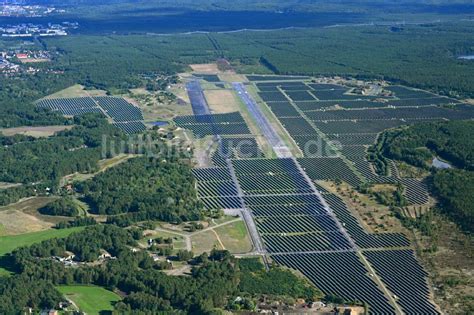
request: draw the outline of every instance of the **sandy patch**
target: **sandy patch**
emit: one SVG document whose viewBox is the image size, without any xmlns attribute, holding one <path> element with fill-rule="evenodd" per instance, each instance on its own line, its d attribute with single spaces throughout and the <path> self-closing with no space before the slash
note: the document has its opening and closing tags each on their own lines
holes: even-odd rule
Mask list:
<svg viewBox="0 0 474 315">
<path fill-rule="evenodd" d="M 33 232 L 45 230 L 50 228 L 54 225 L 50 222 L 46 222 L 32 215 L 16 210 L 7 210 L 5 211 L 0 211 L 0 221 L 3 228 L 3 234 L 8 235 L 15 235 Z"/>
<path fill-rule="evenodd" d="M 236 96 L 233 91 L 227 90 L 205 90 L 204 92 L 205 96 L 210 108 L 213 113 L 227 113 L 232 112 L 239 111 L 239 104 Z"/>
<path fill-rule="evenodd" d="M 57 132 L 63 130 L 70 129 L 74 126 L 67 126 L 61 125 L 59 126 L 52 126 L 30 127 L 20 127 L 0 129 L 1 133 L 6 136 L 11 136 L 16 134 L 20 134 L 29 136 L 38 137 L 47 137 L 52 135 Z"/>
<path fill-rule="evenodd" d="M 225 72 L 227 73 L 221 73 L 218 75 L 221 80 L 221 81 L 226 82 L 232 83 L 233 82 L 248 82 L 248 80 L 245 75 L 237 74 L 229 72 Z"/>
<path fill-rule="evenodd" d="M 220 72 L 218 68 L 217 64 L 213 63 L 208 63 L 210 64 L 191 64 L 190 66 L 193 71 L 198 73 L 207 74 L 216 74 Z"/>
</svg>

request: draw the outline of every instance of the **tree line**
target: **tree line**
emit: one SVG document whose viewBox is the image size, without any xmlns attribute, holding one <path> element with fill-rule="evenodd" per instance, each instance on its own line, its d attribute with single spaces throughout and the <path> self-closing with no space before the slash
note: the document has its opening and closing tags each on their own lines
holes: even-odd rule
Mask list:
<svg viewBox="0 0 474 315">
<path fill-rule="evenodd" d="M 160 264 L 152 259 L 146 251 L 133 252 L 131 248 L 142 235 L 139 231 L 127 230 L 110 225 L 96 225 L 62 239 L 53 239 L 16 250 L 9 256 L 17 274 L 8 278 L 0 278 L 0 313 L 19 313 L 24 307 L 43 308 L 54 308 L 63 299 L 53 287 L 57 285 L 90 284 L 102 286 L 111 290 L 121 290 L 126 297 L 115 305 L 115 309 L 120 312 L 138 312 L 151 313 L 166 312 L 171 313 L 179 311 L 194 314 L 212 314 L 217 310 L 231 307 L 238 295 L 253 300 L 263 294 L 270 296 L 282 296 L 288 298 L 303 298 L 310 300 L 321 297 L 321 293 L 304 280 L 290 272 L 274 266 L 267 273 L 258 259 L 245 260 L 237 260 L 226 251 L 213 250 L 210 254 L 204 254 L 193 258 L 190 263 L 194 265 L 189 276 L 169 276 L 160 271 Z M 100 264 L 83 264 L 75 268 L 68 268 L 51 257 L 71 253 L 75 254 L 74 260 L 78 262 L 95 262 L 103 249 L 116 258 Z M 248 303 L 246 307 L 252 307 L 252 303 Z"/>
</svg>

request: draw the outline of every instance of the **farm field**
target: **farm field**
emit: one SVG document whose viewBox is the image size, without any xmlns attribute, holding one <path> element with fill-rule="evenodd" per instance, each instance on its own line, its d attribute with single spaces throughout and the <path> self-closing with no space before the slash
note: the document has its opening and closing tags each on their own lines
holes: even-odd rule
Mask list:
<svg viewBox="0 0 474 315">
<path fill-rule="evenodd" d="M 114 303 L 121 300 L 120 296 L 112 292 L 101 287 L 93 286 L 79 286 L 76 285 L 72 286 L 58 286 L 57 289 L 68 299 L 74 302 L 75 305 L 84 313 L 97 315 L 102 314 L 108 311 L 112 311 Z"/>
</svg>

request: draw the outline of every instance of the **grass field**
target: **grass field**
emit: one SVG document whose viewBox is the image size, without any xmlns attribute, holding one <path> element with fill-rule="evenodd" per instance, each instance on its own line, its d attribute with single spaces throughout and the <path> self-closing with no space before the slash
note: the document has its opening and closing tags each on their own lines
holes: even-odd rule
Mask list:
<svg viewBox="0 0 474 315">
<path fill-rule="evenodd" d="M 227 225 L 222 226 L 215 228 L 215 231 L 219 236 L 222 242 L 226 249 L 233 253 L 243 253 L 251 251 L 252 247 L 247 231 L 244 221 L 236 221 L 238 222 L 233 222 Z"/>
<path fill-rule="evenodd" d="M 47 96 L 45 99 L 54 98 L 71 98 L 78 97 L 99 96 L 105 96 L 107 92 L 100 90 L 88 90 L 86 91 L 82 85 L 76 84 L 65 89 L 57 92 L 53 94 Z"/>
<path fill-rule="evenodd" d="M 62 229 L 51 229 L 43 231 L 11 236 L 6 236 L 0 237 L 0 256 L 9 253 L 15 249 L 20 247 L 29 245 L 53 238 L 59 238 L 66 237 L 72 233 L 84 229 L 84 227 L 76 227 L 78 228 Z"/>
<path fill-rule="evenodd" d="M 198 255 L 204 252 L 208 252 L 209 253 L 213 248 L 222 249 L 215 234 L 212 230 L 207 230 L 207 231 L 199 233 L 195 233 L 197 234 L 191 236 L 192 246 L 192 250 L 195 255 Z"/>
<path fill-rule="evenodd" d="M 51 229 L 43 231 L 37 232 L 18 235 L 6 236 L 0 237 L 0 262 L 2 261 L 2 257 L 7 254 L 20 247 L 38 243 L 42 241 L 54 238 L 61 238 L 66 237 L 72 233 L 84 229 L 84 227 L 75 227 L 77 228 L 63 229 Z M 0 275 L 6 275 L 10 272 L 4 268 L 0 264 Z"/>
<path fill-rule="evenodd" d="M 222 113 L 227 113 L 232 112 L 239 111 L 239 105 L 237 97 L 233 91 L 227 90 L 217 90 L 204 90 L 204 94 L 208 103 L 209 107 L 213 113 L 219 114 Z"/>
<path fill-rule="evenodd" d="M 0 225 L 2 228 L 0 231 L 0 236 L 11 235 L 17 235 L 36 232 L 49 229 L 60 220 L 64 220 L 65 219 L 60 217 L 44 216 L 39 214 L 37 210 L 55 199 L 54 197 L 33 197 L 24 199 L 16 203 L 1 207 L 0 208 Z"/>
<path fill-rule="evenodd" d="M 215 74 L 220 73 L 216 63 L 209 63 L 207 64 L 191 64 L 190 66 L 193 71 L 197 73 L 206 74 Z"/>
<path fill-rule="evenodd" d="M 80 310 L 88 314 L 88 315 L 95 314 L 102 314 L 113 310 L 113 306 L 114 302 L 120 301 L 121 298 L 115 293 L 98 286 L 60 286 L 56 288 L 67 298 L 74 302 Z"/>
</svg>

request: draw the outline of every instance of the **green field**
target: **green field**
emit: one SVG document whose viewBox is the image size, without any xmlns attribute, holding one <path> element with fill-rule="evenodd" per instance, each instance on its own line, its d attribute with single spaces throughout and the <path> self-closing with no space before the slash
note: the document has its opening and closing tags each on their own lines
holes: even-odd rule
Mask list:
<svg viewBox="0 0 474 315">
<path fill-rule="evenodd" d="M 11 252 L 15 249 L 20 247 L 29 245 L 53 238 L 60 238 L 65 237 L 69 235 L 74 232 L 82 230 L 85 227 L 76 227 L 78 228 L 62 229 L 52 229 L 43 231 L 11 236 L 4 236 L 0 237 L 0 256 Z"/>
<path fill-rule="evenodd" d="M 226 249 L 233 253 L 243 253 L 248 252 L 252 250 L 252 245 L 248 235 L 247 229 L 245 225 L 244 221 L 237 221 L 232 223 L 222 226 L 215 228 L 215 231 L 219 236 Z"/>
<path fill-rule="evenodd" d="M 82 311 L 88 314 L 97 314 L 102 313 L 105 311 L 113 311 L 113 303 L 119 301 L 120 297 L 116 294 L 112 292 L 101 287 L 95 286 L 57 286 L 58 291 L 62 293 L 67 298 L 74 302 L 80 309 Z"/>
<path fill-rule="evenodd" d="M 76 227 L 78 228 L 62 229 L 52 229 L 43 231 L 11 236 L 0 236 L 0 260 L 6 254 L 11 252 L 17 248 L 29 245 L 53 238 L 61 238 L 66 237 L 72 233 L 84 229 L 84 227 Z M 0 276 L 9 274 L 9 272 L 5 269 L 0 266 Z"/>
</svg>

